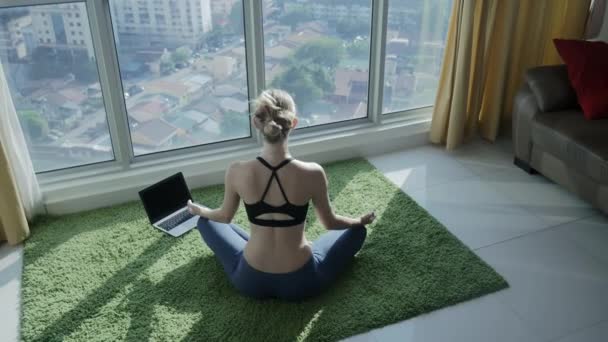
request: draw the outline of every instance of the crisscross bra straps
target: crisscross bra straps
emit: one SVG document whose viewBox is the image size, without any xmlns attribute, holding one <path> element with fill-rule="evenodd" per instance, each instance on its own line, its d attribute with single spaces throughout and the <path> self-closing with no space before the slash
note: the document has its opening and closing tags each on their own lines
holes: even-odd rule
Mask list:
<svg viewBox="0 0 608 342">
<path fill-rule="evenodd" d="M 272 171 L 271 177 L 269 179 L 266 187 L 259 201 L 255 203 L 251 204 L 244 203 L 250 222 L 260 225 L 270 227 L 287 227 L 300 224 L 305 221 L 308 209 L 308 202 L 304 205 L 295 205 L 290 202 L 278 177 L 277 171 L 292 161 L 291 157 L 274 166 L 271 165 L 261 157 L 256 157 L 259 162 Z M 272 183 L 273 179 L 275 179 L 284 198 L 286 203 L 280 206 L 272 206 L 264 201 Z M 276 213 L 288 215 L 291 219 L 281 220 L 277 220 L 261 219 L 257 217 L 269 213 Z"/>
<path fill-rule="evenodd" d="M 280 181 L 278 177 L 277 171 L 292 161 L 291 158 L 286 159 L 279 164 L 275 167 L 271 166 L 268 162 L 261 157 L 257 157 L 256 159 L 261 162 L 261 163 L 272 171 L 271 177 L 270 178 L 260 200 L 260 201 L 264 201 L 264 200 L 271 185 L 273 178 L 275 179 L 286 202 L 290 203 L 288 199 Z"/>
</svg>

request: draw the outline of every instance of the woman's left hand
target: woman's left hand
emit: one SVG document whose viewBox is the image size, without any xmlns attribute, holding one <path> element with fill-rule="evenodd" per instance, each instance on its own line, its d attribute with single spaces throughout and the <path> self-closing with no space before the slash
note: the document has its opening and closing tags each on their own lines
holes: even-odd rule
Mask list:
<svg viewBox="0 0 608 342">
<path fill-rule="evenodd" d="M 372 212 L 365 215 L 360 218 L 360 224 L 364 225 L 365 226 L 372 223 L 375 219 L 376 218 L 375 213 L 376 212 Z"/>
</svg>

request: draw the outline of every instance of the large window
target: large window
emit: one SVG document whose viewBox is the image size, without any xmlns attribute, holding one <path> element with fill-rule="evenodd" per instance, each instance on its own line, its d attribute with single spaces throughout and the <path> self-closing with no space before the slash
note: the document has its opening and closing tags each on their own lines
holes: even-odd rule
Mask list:
<svg viewBox="0 0 608 342">
<path fill-rule="evenodd" d="M 340 129 L 382 126 L 385 122 L 408 118 L 413 109 L 432 106 L 437 90 L 452 0 L 39 0 L 0 1 L 0 59 L 36 171 L 43 172 L 101 163 L 85 170 L 108 166 L 108 172 L 133 169 L 135 164 L 160 166 L 166 160 L 186 160 L 194 155 L 204 156 L 260 146 L 263 141 L 253 135 L 250 119 L 251 101 L 265 88 L 281 88 L 292 94 L 296 102 L 301 127 L 293 135 L 332 134 Z M 68 179 L 81 168 L 41 177 L 52 182 Z"/>
<path fill-rule="evenodd" d="M 0 8 L 0 58 L 36 172 L 41 172 L 106 161 L 114 159 L 92 41 L 89 26 L 86 5 L 82 3 L 73 3 L 10 8 Z"/>
<path fill-rule="evenodd" d="M 452 0 L 390 0 L 388 10 L 385 60 L 383 112 L 387 113 L 404 111 L 433 105 L 438 85 Z"/>
<path fill-rule="evenodd" d="M 281 88 L 291 93 L 295 100 L 300 118 L 300 127 L 317 125 L 366 117 L 367 112 L 370 54 L 370 40 L 372 13 L 370 0 L 318 0 L 288 1 L 274 1 L 273 6 L 266 6 L 264 18 L 264 46 L 266 83 L 268 87 Z"/>
<path fill-rule="evenodd" d="M 135 156 L 144 154 L 246 137 L 250 136 L 243 11 L 243 2 L 232 0 L 214 1 L 204 0 L 155 1 L 111 0 L 115 39 L 117 47 L 132 144 Z"/>
</svg>

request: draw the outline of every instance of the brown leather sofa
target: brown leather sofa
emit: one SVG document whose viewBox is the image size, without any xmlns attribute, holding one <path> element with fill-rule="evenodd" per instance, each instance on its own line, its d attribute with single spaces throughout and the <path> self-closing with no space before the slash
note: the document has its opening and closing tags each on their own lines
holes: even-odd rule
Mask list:
<svg viewBox="0 0 608 342">
<path fill-rule="evenodd" d="M 565 65 L 534 67 L 527 72 L 525 83 L 519 91 L 515 99 L 513 114 L 513 140 L 516 165 L 530 173 L 538 172 L 557 183 L 562 185 L 608 214 L 608 119 L 590 121 L 585 119 L 577 101 L 576 95 L 569 82 Z"/>
</svg>

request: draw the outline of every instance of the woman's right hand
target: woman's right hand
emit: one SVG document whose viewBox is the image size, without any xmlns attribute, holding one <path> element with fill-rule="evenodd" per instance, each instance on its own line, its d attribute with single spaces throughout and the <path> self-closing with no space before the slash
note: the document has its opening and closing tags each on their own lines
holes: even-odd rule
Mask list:
<svg viewBox="0 0 608 342">
<path fill-rule="evenodd" d="M 187 204 L 188 210 L 190 214 L 195 215 L 201 216 L 201 206 L 195 203 L 190 200 L 188 200 Z"/>
<path fill-rule="evenodd" d="M 372 223 L 375 219 L 376 217 L 374 212 L 372 212 L 362 216 L 360 219 L 360 224 L 365 226 Z"/>
</svg>

